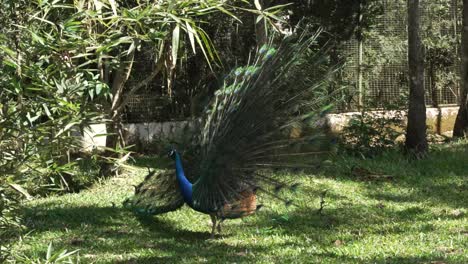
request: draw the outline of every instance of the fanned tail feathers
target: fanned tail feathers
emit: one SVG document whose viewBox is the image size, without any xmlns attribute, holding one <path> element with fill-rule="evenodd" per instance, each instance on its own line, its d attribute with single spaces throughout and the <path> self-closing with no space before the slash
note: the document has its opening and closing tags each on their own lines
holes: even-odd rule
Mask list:
<svg viewBox="0 0 468 264">
<path fill-rule="evenodd" d="M 252 199 L 256 199 L 255 193 L 259 191 L 283 201 L 287 205 L 292 204 L 291 200 L 283 198 L 280 194 L 282 190 L 297 190 L 298 184 L 290 177 L 276 177 L 274 171 L 284 169 L 315 169 L 322 154 L 327 152 L 325 143 L 330 142 L 325 137 L 319 120 L 332 108 L 330 101 L 332 95 L 324 84 L 335 69 L 326 66 L 326 58 L 324 50 L 316 47 L 316 40 L 319 32 L 312 36 L 306 32 L 302 35 L 286 37 L 276 49 L 272 43 L 263 46 L 249 65 L 233 70 L 224 81 L 224 85 L 217 91 L 203 118 L 197 142 L 193 147 L 194 153 L 185 171 L 193 176 L 193 208 L 203 212 L 213 212 L 227 218 L 249 214 L 261 207 Z M 126 201 L 126 206 L 148 214 L 159 214 L 177 209 L 184 203 L 173 171 L 167 171 L 148 175 L 144 182 L 135 188 L 135 196 Z"/>
<path fill-rule="evenodd" d="M 199 169 L 200 177 L 194 185 L 194 203 L 203 210 L 218 209 L 223 205 L 241 199 L 240 193 L 249 188 L 258 189 L 290 204 L 291 200 L 286 200 L 277 195 L 279 190 L 287 188 L 297 188 L 293 180 L 277 179 L 267 173 L 272 169 L 316 168 L 317 157 L 324 153 L 322 142 L 329 142 L 323 134 L 318 124 L 320 119 L 331 109 L 330 94 L 324 86 L 326 79 L 334 69 L 322 68 L 324 54 L 322 50 L 314 52 L 311 47 L 315 45 L 317 35 L 311 36 L 304 35 L 286 38 L 276 50 L 270 45 L 262 46 L 252 63 L 248 66 L 235 69 L 226 79 L 223 87 L 216 92 L 211 105 L 207 111 L 201 133 Z"/>
<path fill-rule="evenodd" d="M 145 178 L 139 185 L 135 186 L 135 193 L 131 198 L 127 198 L 123 203 L 124 207 L 131 209 L 140 214 L 153 215 L 164 213 L 178 209 L 185 203 L 179 190 L 174 170 L 158 171 L 150 170 Z"/>
</svg>

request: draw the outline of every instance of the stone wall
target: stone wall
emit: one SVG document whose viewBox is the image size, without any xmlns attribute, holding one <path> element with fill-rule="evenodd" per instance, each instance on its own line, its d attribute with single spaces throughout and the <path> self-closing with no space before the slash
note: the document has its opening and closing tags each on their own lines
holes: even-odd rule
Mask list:
<svg viewBox="0 0 468 264">
<path fill-rule="evenodd" d="M 127 136 L 127 141 L 131 143 L 138 141 L 145 143 L 146 142 L 151 142 L 156 140 L 163 141 L 181 141 L 184 136 L 188 134 L 192 133 L 198 124 L 197 120 L 191 120 L 187 121 L 173 121 L 157 123 L 156 122 L 140 123 L 134 123 L 124 124 Z"/>
<path fill-rule="evenodd" d="M 195 120 L 193 121 L 175 121 L 158 123 L 154 122 L 140 123 L 130 123 L 124 124 L 126 139 L 131 145 L 139 142 L 143 144 L 155 141 L 180 141 L 187 133 L 191 133 L 199 122 Z M 106 133 L 106 126 L 103 124 L 91 125 L 90 129 L 86 129 L 82 138 L 82 146 L 85 151 L 90 151 L 95 148 L 105 147 L 106 141 L 106 137 L 101 135 Z"/>
<path fill-rule="evenodd" d="M 453 129 L 458 110 L 459 107 L 444 107 L 440 108 L 427 108 L 426 113 L 428 132 L 436 133 L 440 134 L 449 135 Z M 332 133 L 339 134 L 352 118 L 360 115 L 360 112 L 348 112 L 350 113 L 330 114 L 327 117 L 327 123 Z M 390 117 L 395 115 L 398 111 L 373 111 L 371 112 L 376 113 L 379 115 L 386 116 Z M 401 111 L 405 115 L 406 117 L 406 111 Z"/>
<path fill-rule="evenodd" d="M 149 143 L 156 140 L 161 141 L 178 141 L 188 133 L 192 133 L 198 124 L 198 119 L 191 121 L 176 121 L 157 123 L 134 123 L 124 124 L 128 141 L 133 144 L 138 141 L 142 143 Z M 458 107 L 444 107 L 442 108 L 427 108 L 427 119 L 428 131 L 450 136 L 458 111 Z M 101 124 L 91 125 L 91 129 L 86 129 L 83 138 L 83 149 L 88 151 L 97 148 L 105 146 L 105 136 L 106 130 L 105 125 Z M 349 112 L 351 113 L 329 114 L 326 118 L 326 123 L 332 133 L 339 134 L 352 118 L 361 114 L 358 112 Z M 396 111 L 373 111 L 384 116 L 391 116 L 396 114 Z"/>
</svg>

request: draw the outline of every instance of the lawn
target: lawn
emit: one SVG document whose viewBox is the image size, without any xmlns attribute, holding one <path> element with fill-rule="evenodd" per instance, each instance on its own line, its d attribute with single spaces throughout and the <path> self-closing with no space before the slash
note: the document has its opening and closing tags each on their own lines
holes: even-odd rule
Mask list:
<svg viewBox="0 0 468 264">
<path fill-rule="evenodd" d="M 409 162 L 397 153 L 391 152 L 369 159 L 362 159 L 349 156 L 337 156 L 330 159 L 322 168 L 315 172 L 277 172 L 285 177 L 294 177 L 304 185 L 296 194 L 286 193 L 286 197 L 295 195 L 298 206 L 287 207 L 267 197 L 260 197 L 265 205 L 256 215 L 237 220 L 226 221 L 222 235 L 210 240 L 210 223 L 209 216 L 198 213 L 185 206 L 181 210 L 156 217 L 139 217 L 122 208 L 122 201 L 133 193 L 133 184 L 138 184 L 146 174 L 146 164 L 156 168 L 161 166 L 159 160 L 148 157 L 138 159 L 126 173 L 118 177 L 103 180 L 90 188 L 74 194 L 37 199 L 24 204 L 24 223 L 27 228 L 21 240 L 14 245 L 13 254 L 27 259 L 44 259 L 50 241 L 57 252 L 61 249 L 74 250 L 79 248 L 79 262 L 84 263 L 187 263 L 199 262 L 220 263 L 246 262 L 271 263 L 468 263 L 468 143 L 460 143 L 433 147 L 427 160 Z M 322 215 L 318 213 L 320 194 L 327 189 Z"/>
</svg>

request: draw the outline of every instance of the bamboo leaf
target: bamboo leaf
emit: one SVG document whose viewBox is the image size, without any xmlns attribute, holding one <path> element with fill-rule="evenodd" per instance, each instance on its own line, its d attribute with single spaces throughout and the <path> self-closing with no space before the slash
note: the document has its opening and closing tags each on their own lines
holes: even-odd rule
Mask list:
<svg viewBox="0 0 468 264">
<path fill-rule="evenodd" d="M 28 192 L 28 191 L 21 186 L 17 184 L 11 183 L 7 184 L 13 189 L 18 192 L 22 194 L 22 195 L 26 197 L 26 199 L 31 200 L 32 198 L 32 197 Z"/>
<path fill-rule="evenodd" d="M 135 41 L 133 41 L 130 46 L 127 52 L 127 56 L 131 54 L 135 49 L 136 48 Z"/>
<path fill-rule="evenodd" d="M 286 23 L 287 22 L 283 19 L 279 17 L 272 13 L 266 13 L 267 16 L 272 18 L 276 20 L 278 22 Z"/>
<path fill-rule="evenodd" d="M 94 98 L 94 90 L 88 90 L 88 93 L 92 101 Z"/>
<path fill-rule="evenodd" d="M 162 13 L 166 15 L 167 15 L 173 19 L 173 20 L 179 24 L 183 22 L 176 16 L 170 13 Z"/>
<path fill-rule="evenodd" d="M 258 10 L 262 10 L 261 4 L 260 4 L 259 0 L 255 0 L 254 2 L 255 6 L 257 9 Z"/>
<path fill-rule="evenodd" d="M 10 67 L 14 69 L 17 69 L 18 67 L 17 63 L 14 61 L 10 59 L 4 58 L 2 62 L 5 65 Z"/>
<path fill-rule="evenodd" d="M 96 86 L 96 95 L 100 95 L 100 94 L 102 90 L 103 85 L 100 83 L 99 82 Z"/>
<path fill-rule="evenodd" d="M 72 127 L 77 124 L 79 123 L 77 122 L 71 122 L 69 123 L 65 126 L 65 127 L 60 130 L 59 131 L 55 136 L 56 138 L 62 134 L 67 131 Z"/>
<path fill-rule="evenodd" d="M 255 24 L 258 24 L 264 17 L 260 15 L 260 16 L 257 17 Z"/>
<path fill-rule="evenodd" d="M 53 28 L 55 28 L 55 24 L 52 22 L 48 20 L 32 15 L 31 18 L 47 23 L 53 26 Z"/>
<path fill-rule="evenodd" d="M 84 0 L 80 0 L 75 2 L 75 6 L 79 12 L 83 11 L 84 9 L 85 2 Z"/>
<path fill-rule="evenodd" d="M 195 37 L 198 44 L 204 55 L 204 56 L 208 63 L 208 67 L 209 65 L 210 69 L 212 69 L 210 57 L 208 55 L 204 47 L 203 43 L 200 38 L 198 34 L 196 34 Z"/>
<path fill-rule="evenodd" d="M 14 57 L 16 56 L 14 51 L 5 46 L 0 46 L 1 51 L 2 50 L 9 55 L 9 56 Z"/>
<path fill-rule="evenodd" d="M 287 4 L 277 5 L 266 8 L 264 11 L 269 11 L 279 9 L 283 9 L 283 8 L 291 5 L 294 3 L 289 3 Z"/>
<path fill-rule="evenodd" d="M 54 120 L 54 119 L 47 106 L 44 102 L 42 105 L 45 112 L 48 117 L 52 120 Z"/>
<path fill-rule="evenodd" d="M 95 8 L 95 10 L 99 13 L 101 13 L 102 9 L 102 8 L 104 5 L 103 3 L 97 0 L 93 0 Z"/>
<path fill-rule="evenodd" d="M 177 59 L 179 46 L 180 28 L 179 24 L 177 24 L 173 31 L 172 38 L 172 57 L 173 63 L 175 66 Z"/>
<path fill-rule="evenodd" d="M 117 6 L 115 1 L 113 0 L 108 0 L 110 5 L 111 5 L 111 6 L 114 16 L 117 16 Z"/>
<path fill-rule="evenodd" d="M 33 117 L 32 118 L 30 112 L 28 112 L 26 116 L 31 125 L 33 125 L 33 122 L 37 120 L 37 119 L 41 116 L 37 115 Z"/>
<path fill-rule="evenodd" d="M 217 9 L 233 18 L 239 22 L 242 23 L 242 21 L 236 16 L 234 14 L 223 7 L 222 6 L 218 6 Z"/>
<path fill-rule="evenodd" d="M 212 60 L 216 60 L 220 61 L 220 59 L 217 52 L 214 48 L 212 43 L 208 35 L 203 29 L 199 28 L 199 34 L 202 39 L 206 49 Z"/>
<path fill-rule="evenodd" d="M 40 43 L 42 45 L 44 45 L 44 39 L 35 33 L 36 32 L 30 31 L 33 41 Z"/>
<path fill-rule="evenodd" d="M 94 53 L 81 53 L 83 54 L 79 54 L 71 57 L 73 59 L 81 58 L 84 57 L 88 57 L 94 55 Z"/>
<path fill-rule="evenodd" d="M 196 33 L 190 25 L 190 23 L 186 21 L 187 33 L 188 34 L 190 43 L 194 54 L 196 54 L 195 39 L 194 34 L 196 34 Z"/>
</svg>

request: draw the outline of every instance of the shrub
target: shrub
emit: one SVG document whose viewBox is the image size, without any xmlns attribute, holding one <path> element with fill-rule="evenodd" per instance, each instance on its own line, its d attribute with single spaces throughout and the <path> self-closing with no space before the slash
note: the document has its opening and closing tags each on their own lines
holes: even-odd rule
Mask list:
<svg viewBox="0 0 468 264">
<path fill-rule="evenodd" d="M 9 192 L 0 184 L 0 262 L 4 262 L 9 255 L 10 250 L 9 249 L 8 243 L 21 230 L 20 219 L 17 215 L 18 200 L 13 193 Z"/>
<path fill-rule="evenodd" d="M 379 111 L 373 112 L 369 112 L 363 111 L 363 112 L 352 117 L 347 126 L 343 130 L 341 137 L 341 145 L 344 150 L 352 154 L 357 154 L 365 156 L 372 156 L 386 149 L 397 147 L 397 138 L 403 134 L 404 128 L 404 121 L 405 115 L 403 111 L 395 111 L 383 112 Z"/>
</svg>

